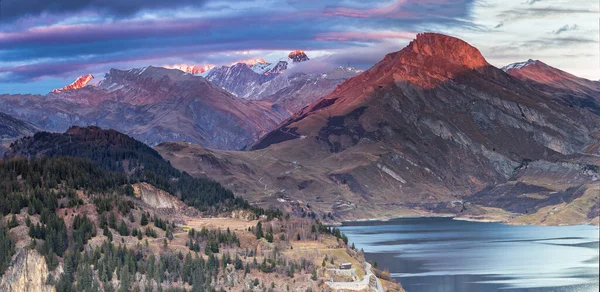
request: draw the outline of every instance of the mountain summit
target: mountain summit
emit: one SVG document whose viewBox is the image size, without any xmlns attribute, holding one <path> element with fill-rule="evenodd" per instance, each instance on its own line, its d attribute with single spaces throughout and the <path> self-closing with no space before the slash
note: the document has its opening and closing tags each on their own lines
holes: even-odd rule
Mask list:
<svg viewBox="0 0 600 292">
<path fill-rule="evenodd" d="M 428 57 L 442 58 L 453 63 L 458 64 L 473 69 L 489 65 L 478 49 L 472 46 L 460 39 L 445 35 L 434 33 L 421 33 L 405 48 L 421 56 Z"/>
<path fill-rule="evenodd" d="M 295 50 L 297 51 L 290 52 L 288 56 L 289 59 L 292 59 L 293 63 L 298 63 L 310 60 L 304 51 L 300 50 Z"/>
<path fill-rule="evenodd" d="M 89 74 L 78 77 L 73 83 L 72 83 L 62 88 L 52 90 L 53 93 L 57 93 L 66 91 L 79 89 L 84 87 L 94 79 L 94 75 Z"/>
</svg>

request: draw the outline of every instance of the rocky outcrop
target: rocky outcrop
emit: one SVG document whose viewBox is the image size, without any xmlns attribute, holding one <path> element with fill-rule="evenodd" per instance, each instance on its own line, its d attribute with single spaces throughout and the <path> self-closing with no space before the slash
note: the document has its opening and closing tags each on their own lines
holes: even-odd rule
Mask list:
<svg viewBox="0 0 600 292">
<path fill-rule="evenodd" d="M 290 52 L 288 56 L 288 58 L 292 60 L 294 62 L 292 63 L 297 63 L 304 62 L 310 60 L 304 51 L 300 50 L 295 50 L 297 51 Z"/>
<path fill-rule="evenodd" d="M 168 193 L 153 186 L 147 183 L 138 183 L 133 185 L 135 196 L 140 199 L 145 203 L 154 208 L 159 209 L 171 209 L 178 210 L 188 207 L 184 203 L 179 200 Z"/>
<path fill-rule="evenodd" d="M 19 250 L 15 256 L 14 256 L 10 266 L 3 275 L 0 282 L 0 291 L 13 292 L 54 292 L 55 288 L 52 286 L 47 284 L 49 273 L 45 260 L 37 251 L 24 248 Z"/>
</svg>

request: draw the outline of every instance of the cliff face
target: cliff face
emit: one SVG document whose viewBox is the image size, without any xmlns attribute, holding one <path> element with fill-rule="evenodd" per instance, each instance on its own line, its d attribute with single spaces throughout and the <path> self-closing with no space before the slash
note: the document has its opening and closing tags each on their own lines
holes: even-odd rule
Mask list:
<svg viewBox="0 0 600 292">
<path fill-rule="evenodd" d="M 36 251 L 25 248 L 18 251 L 16 255 L 13 258 L 11 265 L 5 273 L 0 282 L 0 291 L 11 292 L 25 292 L 29 291 L 34 292 L 52 292 L 56 291 L 54 287 L 46 284 L 48 279 L 49 272 L 44 258 Z"/>
</svg>

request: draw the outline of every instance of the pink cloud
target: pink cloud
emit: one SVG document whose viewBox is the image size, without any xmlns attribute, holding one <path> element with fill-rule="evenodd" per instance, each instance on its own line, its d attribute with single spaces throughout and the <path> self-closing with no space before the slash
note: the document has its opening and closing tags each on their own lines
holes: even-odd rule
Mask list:
<svg viewBox="0 0 600 292">
<path fill-rule="evenodd" d="M 319 34 L 315 40 L 328 41 L 369 41 L 387 39 L 414 39 L 417 33 L 411 32 L 349 32 L 331 32 Z"/>
<path fill-rule="evenodd" d="M 385 7 L 377 8 L 365 9 L 361 9 L 345 7 L 327 8 L 324 13 L 328 16 L 339 16 L 361 18 L 366 18 L 380 16 L 388 14 L 394 12 L 399 9 L 406 0 L 398 0 L 393 4 Z"/>
</svg>

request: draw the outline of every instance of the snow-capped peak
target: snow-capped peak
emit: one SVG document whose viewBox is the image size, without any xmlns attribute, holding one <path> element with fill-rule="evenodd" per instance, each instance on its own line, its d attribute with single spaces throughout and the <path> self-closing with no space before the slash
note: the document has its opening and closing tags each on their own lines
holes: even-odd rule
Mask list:
<svg viewBox="0 0 600 292">
<path fill-rule="evenodd" d="M 268 64 L 264 59 L 260 58 L 255 58 L 257 59 L 251 59 L 238 61 L 231 64 L 233 66 L 240 63 L 245 64 L 250 67 L 261 64 L 264 65 Z"/>
<path fill-rule="evenodd" d="M 205 72 L 206 73 L 215 67 L 213 64 L 199 65 L 177 64 L 173 65 L 169 65 L 163 66 L 164 68 L 171 69 L 177 69 L 186 73 L 194 75 L 198 75 L 202 76 Z"/>
<path fill-rule="evenodd" d="M 73 83 L 72 83 L 62 88 L 52 90 L 53 93 L 57 93 L 66 91 L 79 89 L 85 87 L 94 77 L 93 75 L 89 74 L 78 77 Z"/>
<path fill-rule="evenodd" d="M 288 67 L 288 63 L 286 61 L 280 60 L 281 61 L 270 63 L 258 63 L 250 67 L 254 72 L 265 75 L 276 74 L 280 74 L 284 72 Z"/>
<path fill-rule="evenodd" d="M 535 64 L 538 61 L 530 59 L 528 61 L 522 62 L 513 63 L 503 67 L 501 69 L 506 72 L 513 69 L 521 69 L 529 65 Z"/>
<path fill-rule="evenodd" d="M 290 52 L 288 56 L 289 59 L 293 59 L 291 60 L 295 63 L 298 63 L 310 60 L 304 51 L 300 50 L 295 50 L 297 51 Z"/>
</svg>

